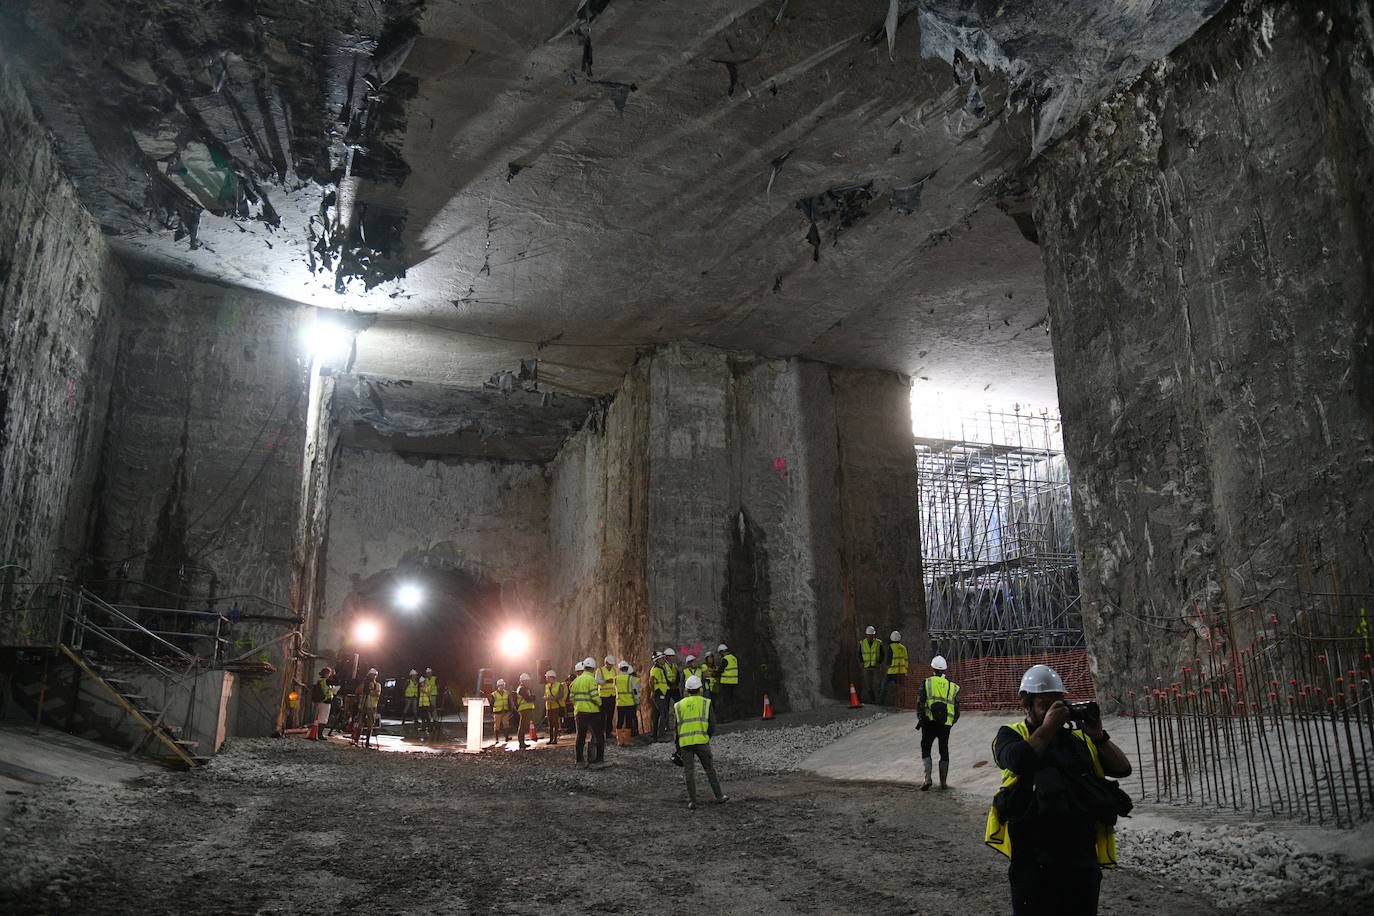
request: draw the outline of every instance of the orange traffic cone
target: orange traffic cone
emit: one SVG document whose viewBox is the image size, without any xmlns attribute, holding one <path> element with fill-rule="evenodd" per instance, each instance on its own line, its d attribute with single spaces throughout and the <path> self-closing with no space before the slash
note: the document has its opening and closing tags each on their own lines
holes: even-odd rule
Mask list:
<svg viewBox="0 0 1374 916">
<path fill-rule="evenodd" d="M 861 708 L 863 705 L 860 700 L 852 682 L 849 686 L 849 708 Z"/>
<path fill-rule="evenodd" d="M 763 707 L 762 720 L 770 720 L 774 718 L 773 712 L 768 694 L 765 693 L 763 700 Z"/>
<path fill-rule="evenodd" d="M 537 734 L 534 722 L 531 720 L 529 729 L 528 740 L 531 741 L 537 741 Z"/>
</svg>

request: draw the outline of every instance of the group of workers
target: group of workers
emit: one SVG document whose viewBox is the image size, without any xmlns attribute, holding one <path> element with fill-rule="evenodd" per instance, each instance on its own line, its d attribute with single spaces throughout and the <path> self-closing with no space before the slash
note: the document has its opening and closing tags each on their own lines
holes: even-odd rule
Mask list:
<svg viewBox="0 0 1374 916">
<path fill-rule="evenodd" d="M 323 667 L 311 688 L 313 715 L 308 738 L 323 741 L 336 727 L 349 731 L 352 744 L 371 748 L 375 729 L 379 725 L 382 694 L 382 686 L 378 669 L 370 668 L 348 696 L 343 695 L 344 687 L 332 668 Z M 411 669 L 403 693 L 404 702 L 401 718 L 402 727 L 412 720 L 421 732 L 430 737 L 441 737 L 439 681 L 433 670 L 427 667 L 422 676 L 417 669 Z"/>
</svg>

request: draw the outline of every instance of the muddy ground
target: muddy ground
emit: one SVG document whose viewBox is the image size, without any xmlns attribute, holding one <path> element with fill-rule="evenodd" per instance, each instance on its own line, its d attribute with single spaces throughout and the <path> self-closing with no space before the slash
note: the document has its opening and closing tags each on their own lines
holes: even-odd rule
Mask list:
<svg viewBox="0 0 1374 916">
<path fill-rule="evenodd" d="M 0 874 L 0 913 L 566 913 L 1008 913 L 1004 860 L 980 843 L 987 802 L 970 794 L 828 780 L 798 773 L 765 774 L 721 761 L 729 803 L 687 811 L 680 771 L 667 762 L 667 745 L 607 751 L 608 766 L 583 772 L 574 767 L 569 746 L 525 753 L 417 754 L 358 749 L 341 742 L 237 741 L 207 767 L 186 773 L 156 772 L 124 787 L 73 782 L 37 787 L 16 800 L 3 836 L 5 866 Z M 1202 889 L 1128 866 L 1106 874 L 1103 914 L 1203 914 L 1218 910 Z M 1232 912 L 1328 914 L 1370 912 L 1368 898 L 1296 891 L 1283 900 Z"/>
</svg>

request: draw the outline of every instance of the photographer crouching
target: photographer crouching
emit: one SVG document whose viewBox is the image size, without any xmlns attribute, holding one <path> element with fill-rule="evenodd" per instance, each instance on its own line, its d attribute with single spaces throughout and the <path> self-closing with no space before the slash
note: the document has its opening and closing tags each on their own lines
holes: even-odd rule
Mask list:
<svg viewBox="0 0 1374 916">
<path fill-rule="evenodd" d="M 1103 728 L 1097 703 L 1068 703 L 1062 679 L 1047 665 L 1036 665 L 1024 672 L 1018 693 L 1026 712 L 1025 720 L 1000 727 L 993 743 L 993 756 L 1002 771 L 1002 786 L 988 815 L 985 842 L 1010 858 L 1009 876 L 1013 916 L 1072 916 L 1096 914 L 1103 867 L 1116 865 L 1115 822 L 1130 812 L 1131 800 L 1109 777 L 1120 779 L 1131 774 L 1131 764 Z"/>
</svg>

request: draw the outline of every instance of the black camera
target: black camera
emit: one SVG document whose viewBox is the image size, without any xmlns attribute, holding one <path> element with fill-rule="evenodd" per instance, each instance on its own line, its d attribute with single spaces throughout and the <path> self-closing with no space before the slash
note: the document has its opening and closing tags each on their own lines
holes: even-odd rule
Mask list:
<svg viewBox="0 0 1374 916">
<path fill-rule="evenodd" d="M 1069 716 L 1071 721 L 1078 723 L 1091 721 L 1095 722 L 1100 720 L 1100 707 L 1094 700 L 1080 703 L 1065 703 L 1069 710 Z"/>
</svg>

